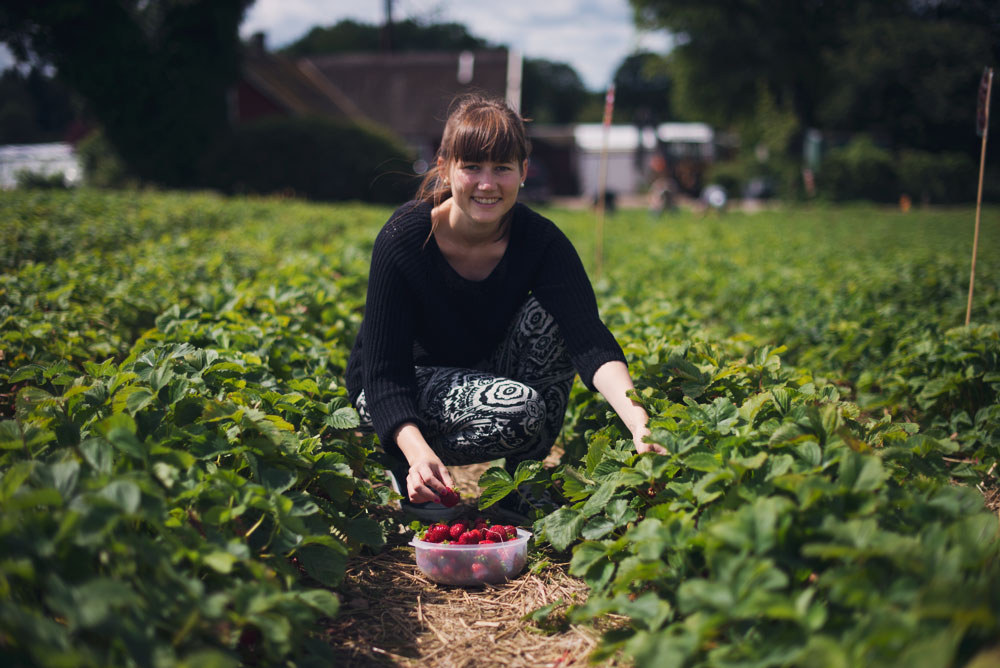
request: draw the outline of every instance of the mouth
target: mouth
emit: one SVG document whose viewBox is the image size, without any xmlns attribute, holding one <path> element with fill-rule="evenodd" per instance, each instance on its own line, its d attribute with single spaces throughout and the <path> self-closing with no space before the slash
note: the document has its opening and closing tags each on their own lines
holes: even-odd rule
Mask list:
<svg viewBox="0 0 1000 668">
<path fill-rule="evenodd" d="M 473 197 L 472 200 L 478 204 L 485 205 L 491 205 L 495 204 L 502 199 L 499 197 Z"/>
</svg>

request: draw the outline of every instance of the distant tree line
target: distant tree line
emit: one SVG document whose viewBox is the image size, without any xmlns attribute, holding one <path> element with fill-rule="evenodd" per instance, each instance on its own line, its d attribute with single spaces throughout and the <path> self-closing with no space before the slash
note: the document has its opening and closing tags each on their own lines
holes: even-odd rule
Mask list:
<svg viewBox="0 0 1000 668">
<path fill-rule="evenodd" d="M 644 27 L 669 30 L 679 43 L 669 56 L 673 109 L 680 117 L 706 121 L 718 127 L 737 128 L 756 121 L 764 104 L 785 113 L 799 129 L 814 128 L 847 133 L 866 132 L 891 150 L 975 150 L 969 135 L 973 127 L 977 84 L 984 67 L 1000 62 L 1000 3 L 993 0 L 839 0 L 835 2 L 805 2 L 798 0 L 630 0 L 639 21 Z"/>
</svg>

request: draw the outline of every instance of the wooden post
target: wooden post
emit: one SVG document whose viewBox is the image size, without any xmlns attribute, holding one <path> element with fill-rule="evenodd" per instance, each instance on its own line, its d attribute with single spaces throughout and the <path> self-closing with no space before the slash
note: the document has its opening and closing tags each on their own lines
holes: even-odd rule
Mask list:
<svg viewBox="0 0 1000 668">
<path fill-rule="evenodd" d="M 609 140 L 609 134 L 611 125 L 615 95 L 615 86 L 613 82 L 609 87 L 606 94 L 602 134 L 603 132 L 596 210 L 595 253 L 595 276 L 600 278 L 603 268 L 603 249 L 605 206 L 607 179 Z"/>
<path fill-rule="evenodd" d="M 984 72 L 980 88 L 979 100 L 980 104 L 979 111 L 977 115 L 977 129 L 982 136 L 980 168 L 979 175 L 972 256 L 968 300 L 965 321 L 966 326 L 970 325 L 974 286 L 976 261 L 980 224 L 983 184 L 986 152 L 989 124 L 989 112 L 993 72 L 992 68 L 987 68 Z"/>
</svg>

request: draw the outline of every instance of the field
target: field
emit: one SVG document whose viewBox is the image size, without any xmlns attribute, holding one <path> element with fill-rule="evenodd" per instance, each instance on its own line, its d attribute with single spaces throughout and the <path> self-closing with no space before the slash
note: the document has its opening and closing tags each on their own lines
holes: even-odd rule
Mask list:
<svg viewBox="0 0 1000 668">
<path fill-rule="evenodd" d="M 574 387 L 558 466 L 525 465 L 520 477 L 560 493 L 566 505 L 535 523 L 538 539 L 530 578 L 557 569 L 589 594 L 545 601 L 522 624 L 555 639 L 572 628 L 596 627 L 593 660 L 647 666 L 988 666 L 1000 661 L 1000 573 L 996 466 L 1000 445 L 1000 209 L 984 210 L 971 326 L 964 325 L 974 220 L 972 209 L 896 210 L 816 205 L 749 214 L 649 216 L 626 210 L 608 218 L 603 272 L 593 267 L 593 214 L 544 209 L 572 238 L 593 277 L 602 312 L 625 350 L 664 456 L 633 456 L 617 421 L 599 397 Z M 206 194 L 80 192 L 0 192 L 0 656 L 13 666 L 319 666 L 341 658 L 330 620 L 348 619 L 352 568 L 399 549 L 399 524 L 371 436 L 360 435 L 342 383 L 347 355 L 360 322 L 371 242 L 390 209 L 357 205 L 319 206 L 288 200 L 225 199 Z M 512 480 L 494 468 L 479 479 L 484 506 L 511 490 Z"/>
</svg>

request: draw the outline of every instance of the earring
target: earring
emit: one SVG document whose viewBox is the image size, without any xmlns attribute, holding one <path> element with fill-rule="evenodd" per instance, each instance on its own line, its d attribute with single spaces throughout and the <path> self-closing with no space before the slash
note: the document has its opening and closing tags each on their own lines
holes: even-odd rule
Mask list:
<svg viewBox="0 0 1000 668">
<path fill-rule="evenodd" d="M 443 184 L 445 187 L 449 187 L 450 185 L 448 178 L 443 180 Z"/>
<path fill-rule="evenodd" d="M 520 183 L 520 188 L 524 188 L 525 187 L 525 183 L 523 182 Z"/>
</svg>

